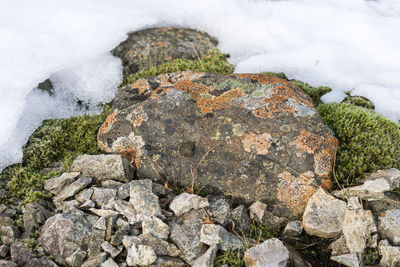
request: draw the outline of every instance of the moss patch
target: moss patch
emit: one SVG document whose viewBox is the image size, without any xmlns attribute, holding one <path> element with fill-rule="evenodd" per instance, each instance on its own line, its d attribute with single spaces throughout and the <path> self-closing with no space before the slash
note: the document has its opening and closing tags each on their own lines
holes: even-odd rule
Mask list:
<svg viewBox="0 0 400 267">
<path fill-rule="evenodd" d="M 172 60 L 171 62 L 166 63 L 148 68 L 143 69 L 140 71 L 127 77 L 122 85 L 126 85 L 131 83 L 141 78 L 146 77 L 153 76 L 165 73 L 169 73 L 182 71 L 187 70 L 194 70 L 206 72 L 224 74 L 229 74 L 234 72 L 234 66 L 229 63 L 227 59 L 230 55 L 222 54 L 217 48 L 212 48 L 202 57 L 197 60 L 179 59 Z"/>
<path fill-rule="evenodd" d="M 51 197 L 43 189 L 43 181 L 49 178 L 59 174 L 59 172 L 43 172 L 42 169 L 50 167 L 54 163 L 58 161 L 63 161 L 64 171 L 72 162 L 72 160 L 81 154 L 96 154 L 100 153 L 97 147 L 96 134 L 109 109 L 108 105 L 102 115 L 83 116 L 44 121 L 42 125 L 31 135 L 26 145 L 23 149 L 23 156 L 22 163 L 9 166 L 3 170 L 0 176 L 8 195 L 7 199 L 1 200 L 5 203 L 9 203 L 21 199 L 23 203 L 35 201 L 39 199 L 45 199 Z"/>
<path fill-rule="evenodd" d="M 336 177 L 340 184 L 349 186 L 356 177 L 364 177 L 365 174 L 374 172 L 380 169 L 395 168 L 400 168 L 400 126 L 369 109 L 344 103 L 327 103 L 317 107 L 325 124 L 327 124 L 335 133 L 339 141 L 339 147 L 337 151 L 335 171 Z"/>
<path fill-rule="evenodd" d="M 314 87 L 305 82 L 293 79 L 288 79 L 286 75 L 282 72 L 278 73 L 272 72 L 262 72 L 262 74 L 266 74 L 271 76 L 280 78 L 288 81 L 294 85 L 298 87 L 304 91 L 312 98 L 314 106 L 318 106 L 318 105 L 322 104 L 321 97 L 332 90 L 331 88 L 324 86 L 322 86 Z"/>
<path fill-rule="evenodd" d="M 347 103 L 362 107 L 373 110 L 375 109 L 375 107 L 372 102 L 368 99 L 362 96 L 353 96 L 349 95 L 344 99 L 343 98 L 342 103 Z"/>
</svg>

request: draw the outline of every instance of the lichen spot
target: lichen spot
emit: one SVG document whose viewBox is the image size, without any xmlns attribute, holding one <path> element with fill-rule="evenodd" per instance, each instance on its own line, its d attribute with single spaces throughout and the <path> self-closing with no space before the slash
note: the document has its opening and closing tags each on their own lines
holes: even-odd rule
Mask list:
<svg viewBox="0 0 400 267">
<path fill-rule="evenodd" d="M 135 127 L 139 127 L 142 123 L 143 122 L 148 120 L 148 118 L 147 114 L 143 109 L 142 105 L 137 106 L 132 112 L 127 115 L 126 119 Z"/>
<path fill-rule="evenodd" d="M 268 154 L 268 150 L 271 144 L 272 137 L 269 133 L 264 133 L 259 135 L 252 133 L 247 133 L 249 134 L 244 134 L 242 139 L 243 149 L 247 152 L 252 153 L 250 152 L 254 152 L 258 155 L 264 155 Z"/>
<path fill-rule="evenodd" d="M 116 153 L 124 155 L 128 160 L 138 168 L 141 161 L 146 156 L 142 148 L 146 145 L 145 144 L 143 138 L 140 136 L 135 136 L 135 135 L 134 131 L 128 136 L 120 137 L 113 143 L 112 148 L 113 152 Z"/>
<path fill-rule="evenodd" d="M 296 147 L 299 151 L 304 152 L 311 154 L 318 150 L 321 145 L 323 141 L 323 137 L 311 133 L 304 129 L 302 129 L 299 136 L 298 136 L 294 142 L 294 143 Z"/>
<path fill-rule="evenodd" d="M 309 171 L 302 173 L 300 173 L 298 177 L 293 175 L 287 171 L 284 171 L 278 175 L 278 178 L 282 179 L 281 186 L 277 188 L 277 198 L 288 206 L 292 210 L 295 215 L 299 215 L 303 213 L 307 203 L 310 197 L 316 192 L 318 188 L 314 184 L 314 176 L 313 172 Z"/>
<path fill-rule="evenodd" d="M 332 166 L 334 159 L 331 154 L 329 150 L 325 149 L 324 149 L 318 153 L 317 152 L 314 156 L 314 171 L 317 175 L 328 178 L 330 177 Z"/>
<path fill-rule="evenodd" d="M 110 114 L 109 114 L 105 121 L 103 123 L 100 128 L 100 132 L 103 134 L 107 133 L 110 129 L 111 130 L 113 124 L 116 120 L 116 116 L 118 115 L 118 109 L 116 109 Z"/>
<path fill-rule="evenodd" d="M 140 95 L 145 94 L 145 92 L 150 90 L 150 86 L 148 80 L 144 79 L 139 79 L 128 87 L 132 90 L 138 90 L 137 94 L 138 93 Z"/>
</svg>

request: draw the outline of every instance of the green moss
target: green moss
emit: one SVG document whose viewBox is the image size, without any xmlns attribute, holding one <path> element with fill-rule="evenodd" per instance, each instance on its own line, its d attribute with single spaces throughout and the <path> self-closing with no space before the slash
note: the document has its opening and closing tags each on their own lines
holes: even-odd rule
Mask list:
<svg viewBox="0 0 400 267">
<path fill-rule="evenodd" d="M 140 71 L 132 75 L 129 75 L 124 81 L 123 85 L 129 84 L 139 79 L 144 77 L 153 76 L 165 73 L 169 73 L 187 70 L 194 70 L 213 73 L 225 74 L 229 74 L 233 72 L 234 66 L 227 61 L 228 55 L 221 53 L 218 49 L 214 48 L 208 51 L 203 57 L 197 60 L 179 59 L 172 60 L 172 61 L 167 63 L 143 69 Z"/>
<path fill-rule="evenodd" d="M 72 162 L 72 160 L 81 154 L 96 154 L 100 153 L 97 147 L 96 135 L 99 128 L 109 110 L 108 104 L 101 115 L 87 115 L 65 119 L 47 120 L 31 135 L 26 145 L 23 149 L 23 158 L 21 164 L 15 164 L 5 168 L 0 175 L 8 194 L 8 198 L 1 202 L 8 203 L 21 199 L 22 203 L 31 202 L 51 197 L 52 196 L 43 190 L 43 181 L 54 176 L 59 175 L 59 172 L 43 172 L 42 169 L 50 167 L 54 163 L 59 161 L 63 162 L 64 171 Z"/>
<path fill-rule="evenodd" d="M 332 90 L 331 88 L 324 86 L 322 86 L 314 87 L 305 82 L 293 79 L 288 79 L 286 75 L 282 72 L 278 73 L 272 72 L 261 72 L 262 74 L 266 74 L 271 76 L 280 78 L 288 81 L 294 85 L 298 87 L 304 91 L 312 98 L 314 107 L 319 105 L 322 104 L 321 97 Z"/>
<path fill-rule="evenodd" d="M 335 133 L 339 141 L 339 147 L 337 151 L 335 167 L 335 175 L 340 184 L 349 185 L 355 177 L 364 177 L 366 173 L 374 172 L 380 169 L 395 168 L 400 168 L 400 126 L 371 110 L 345 103 L 330 103 L 321 105 L 317 108 L 320 113 L 323 120 Z"/>
<path fill-rule="evenodd" d="M 251 247 L 250 240 L 254 241 L 258 244 L 263 242 L 268 239 L 273 238 L 279 238 L 279 230 L 272 228 L 266 224 L 260 224 L 253 221 L 250 227 L 248 232 L 240 238 L 244 241 L 245 247 L 241 250 L 235 251 L 231 251 L 219 252 L 216 258 L 215 262 L 215 266 L 221 266 L 227 264 L 230 266 L 245 266 L 243 259 L 244 254 L 245 250 Z"/>
<path fill-rule="evenodd" d="M 367 266 L 373 266 L 378 265 L 381 258 L 378 248 L 367 248 L 363 256 L 363 264 Z"/>
<path fill-rule="evenodd" d="M 374 110 L 375 108 L 375 107 L 372 102 L 368 99 L 362 96 L 350 96 L 350 95 L 348 96 L 342 100 L 342 103 L 347 103 L 352 104 L 356 106 L 364 107 L 365 108 Z"/>
</svg>

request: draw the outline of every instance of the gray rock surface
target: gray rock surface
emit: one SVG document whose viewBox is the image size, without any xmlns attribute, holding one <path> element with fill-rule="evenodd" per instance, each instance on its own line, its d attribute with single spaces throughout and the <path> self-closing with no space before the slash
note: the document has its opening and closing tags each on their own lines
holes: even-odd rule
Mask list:
<svg viewBox="0 0 400 267">
<path fill-rule="evenodd" d="M 160 256 L 162 257 L 158 257 L 156 263 L 155 261 L 155 266 L 158 267 L 184 267 L 186 266 L 185 262 L 178 258 L 176 258 L 165 256 Z"/>
<path fill-rule="evenodd" d="M 264 217 L 264 215 L 267 210 L 267 205 L 259 201 L 255 201 L 249 208 L 250 218 L 257 221 L 257 222 L 261 223 Z"/>
<path fill-rule="evenodd" d="M 25 266 L 28 262 L 33 256 L 32 252 L 29 249 L 23 241 L 18 241 L 14 243 L 10 246 L 10 248 L 11 260 L 15 263 L 21 266 Z"/>
<path fill-rule="evenodd" d="M 27 203 L 25 206 L 25 211 L 23 215 L 24 226 L 25 230 L 31 233 L 34 233 L 37 229 L 38 231 L 40 226 L 44 224 L 47 219 L 53 215 L 53 212 L 49 210 L 45 207 L 37 202 L 32 202 L 34 203 Z"/>
<path fill-rule="evenodd" d="M 70 184 L 64 187 L 58 195 L 54 198 L 54 202 L 57 202 L 65 200 L 70 197 L 74 196 L 75 195 L 80 191 L 85 188 L 92 182 L 92 178 L 88 177 L 81 177 L 83 178 L 79 178 Z"/>
<path fill-rule="evenodd" d="M 379 266 L 386 267 L 392 267 L 397 265 L 394 265 L 400 263 L 400 247 L 398 246 L 391 246 L 387 240 L 381 240 L 378 246 L 379 252 L 382 256 Z"/>
<path fill-rule="evenodd" d="M 223 226 L 227 226 L 227 225 L 229 221 L 229 215 L 231 214 L 231 210 L 230 206 L 228 202 L 225 198 L 221 197 L 210 197 L 212 198 L 208 198 L 209 204 L 209 211 L 211 212 L 213 220 L 217 223 Z"/>
<path fill-rule="evenodd" d="M 294 221 L 289 221 L 285 227 L 284 232 L 283 230 L 283 235 L 295 237 L 301 235 L 301 234 L 303 231 L 303 227 L 301 221 L 296 220 Z"/>
<path fill-rule="evenodd" d="M 162 215 L 158 197 L 152 192 L 152 181 L 148 179 L 144 180 L 134 180 L 130 182 L 130 201 L 133 205 L 135 209 L 137 214 L 142 220 L 156 215 Z"/>
<path fill-rule="evenodd" d="M 0 260 L 0 267 L 17 267 L 17 264 L 11 261 L 7 260 Z"/>
<path fill-rule="evenodd" d="M 247 232 L 250 226 L 250 222 L 249 215 L 245 206 L 243 205 L 239 205 L 239 206 L 232 210 L 229 217 L 232 222 L 236 228 L 240 231 Z"/>
<path fill-rule="evenodd" d="M 133 179 L 135 169 L 123 156 L 110 154 L 108 155 L 102 154 L 100 155 L 82 155 L 77 158 L 72 164 L 71 169 L 72 171 L 81 172 L 83 176 L 91 177 L 95 179 L 95 182 L 100 181 L 110 180 L 114 180 L 124 182 L 128 182 Z"/>
<path fill-rule="evenodd" d="M 177 245 L 181 252 L 180 257 L 190 264 L 193 264 L 195 260 L 207 250 L 206 245 L 200 242 L 200 234 L 202 226 L 202 219 L 207 215 L 205 211 L 201 209 L 195 209 L 190 211 L 182 216 L 176 221 L 169 223 L 170 228 L 171 232 L 170 237 L 173 242 Z"/>
<path fill-rule="evenodd" d="M 338 237 L 342 234 L 344 217 L 347 209 L 344 201 L 339 200 L 328 194 L 321 188 L 309 199 L 305 211 L 303 215 L 303 226 L 307 234 L 325 238 L 333 238 Z"/>
<path fill-rule="evenodd" d="M 209 248 L 205 253 L 198 258 L 196 260 L 192 266 L 193 267 L 212 267 L 214 266 L 214 262 L 218 249 L 217 245 L 213 245 L 209 247 Z"/>
<path fill-rule="evenodd" d="M 75 181 L 78 176 L 79 178 L 80 172 L 70 172 L 68 173 L 64 173 L 61 175 L 57 177 L 51 178 L 44 181 L 44 189 L 56 195 L 60 193 L 63 188 L 68 185 Z"/>
<path fill-rule="evenodd" d="M 168 225 L 165 223 L 160 219 L 154 216 L 147 219 L 142 222 L 142 228 L 143 234 L 151 234 L 156 237 L 162 239 L 168 239 L 168 237 L 170 233 Z"/>
<path fill-rule="evenodd" d="M 400 246 L 400 209 L 394 209 L 392 210 L 388 210 L 380 215 L 378 224 L 378 230 L 381 237 L 381 239 L 388 239 L 393 245 Z"/>
<path fill-rule="evenodd" d="M 105 208 L 105 205 L 106 207 L 108 203 L 108 207 L 106 208 L 110 208 L 110 204 L 112 207 L 112 204 L 110 202 L 116 198 L 117 194 L 117 189 L 107 188 L 92 187 L 91 189 L 93 189 L 93 193 L 91 197 L 91 200 L 95 202 L 97 208 Z"/>
<path fill-rule="evenodd" d="M 353 253 L 346 254 L 334 256 L 331 257 L 331 261 L 332 260 L 349 267 L 359 267 L 360 265 L 360 260 L 357 254 L 358 253 L 353 252 Z"/>
<path fill-rule="evenodd" d="M 176 215 L 176 216 L 180 216 L 185 213 L 189 212 L 192 209 L 197 209 L 204 208 L 209 206 L 208 200 L 197 195 L 193 194 L 189 194 L 185 192 L 175 197 L 171 203 L 169 207 Z"/>
<path fill-rule="evenodd" d="M 346 243 L 346 238 L 345 240 L 344 236 L 342 236 L 336 240 L 332 243 L 330 244 L 328 248 L 332 250 L 331 255 L 334 256 L 346 254 L 350 253 Z"/>
<path fill-rule="evenodd" d="M 218 245 L 218 248 L 224 251 L 229 251 L 227 250 L 235 251 L 242 248 L 244 245 L 240 238 L 230 233 L 223 227 L 219 225 L 211 224 L 203 224 L 202 229 L 201 227 L 200 241 L 210 246 L 214 245 Z"/>
<path fill-rule="evenodd" d="M 58 261 L 62 262 L 76 252 L 77 249 L 86 246 L 91 232 L 91 226 L 82 214 L 78 213 L 65 213 L 61 214 L 56 214 L 48 219 L 42 228 L 40 236 L 38 240 L 44 249 Z"/>
<path fill-rule="evenodd" d="M 288 259 L 289 259 L 289 252 L 288 250 L 279 239 L 273 238 L 267 240 L 262 243 L 247 250 L 246 251 L 243 259 L 247 267 L 261 267 L 265 266 L 276 267 L 285 267 Z"/>
<path fill-rule="evenodd" d="M 118 264 L 111 258 L 110 258 L 104 262 L 99 266 L 103 267 L 118 267 Z"/>
</svg>

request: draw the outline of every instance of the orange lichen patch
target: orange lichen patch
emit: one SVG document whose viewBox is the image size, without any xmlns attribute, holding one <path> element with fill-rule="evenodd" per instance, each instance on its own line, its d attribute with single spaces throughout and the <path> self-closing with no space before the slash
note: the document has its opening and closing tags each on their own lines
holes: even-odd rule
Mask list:
<svg viewBox="0 0 400 267">
<path fill-rule="evenodd" d="M 114 153 L 122 154 L 123 155 L 133 164 L 138 168 L 139 168 L 140 163 L 145 154 L 144 153 L 142 149 L 143 145 L 144 147 L 144 142 L 142 137 L 140 136 L 135 136 L 133 132 L 127 137 L 122 137 L 117 139 L 113 144 L 113 145 L 112 149 Z"/>
<path fill-rule="evenodd" d="M 231 107 L 232 101 L 238 98 L 247 95 L 239 88 L 237 88 L 227 91 L 220 95 L 215 97 L 216 96 L 209 95 L 209 98 L 204 96 L 215 88 L 187 80 L 183 80 L 178 82 L 174 86 L 175 89 L 183 91 L 193 96 L 196 100 L 197 105 L 203 113 L 210 113 L 214 110 L 225 109 Z"/>
<path fill-rule="evenodd" d="M 150 99 L 157 99 L 166 94 L 171 90 L 168 88 L 163 87 L 159 87 L 155 89 L 151 92 Z"/>
<path fill-rule="evenodd" d="M 168 47 L 168 46 L 169 45 L 164 42 L 161 41 L 157 42 L 157 45 L 165 48 Z"/>
<path fill-rule="evenodd" d="M 143 94 L 147 91 L 150 90 L 150 85 L 147 79 L 140 79 L 133 83 L 134 84 L 129 85 L 129 88 L 132 90 L 136 89 L 138 90 L 138 94 Z"/>
<path fill-rule="evenodd" d="M 157 28 L 156 31 L 161 32 L 166 32 L 174 29 L 170 27 L 165 27 L 163 28 Z"/>
<path fill-rule="evenodd" d="M 139 127 L 142 123 L 143 121 L 147 121 L 148 117 L 146 113 L 143 109 L 143 107 L 144 106 L 140 105 L 133 110 L 133 111 L 126 116 L 126 120 L 127 120 L 135 127 Z"/>
<path fill-rule="evenodd" d="M 257 135 L 253 133 L 248 133 L 250 134 L 244 134 L 242 139 L 243 149 L 247 152 L 251 152 L 255 151 L 257 155 L 266 155 L 271 144 L 270 140 L 271 141 L 272 137 L 270 134 L 266 133 L 260 134 L 262 135 Z"/>
<path fill-rule="evenodd" d="M 299 136 L 298 136 L 294 142 L 294 144 L 299 151 L 304 152 L 311 154 L 318 150 L 324 141 L 322 136 L 313 134 L 304 129 L 302 129 Z"/>
<path fill-rule="evenodd" d="M 254 116 L 261 118 L 269 118 L 275 113 L 285 112 L 288 113 L 293 113 L 294 111 L 294 109 L 283 102 L 277 102 L 269 104 L 267 109 L 264 107 L 257 109 L 252 112 Z"/>
<path fill-rule="evenodd" d="M 381 212 L 380 215 L 380 217 L 385 217 L 386 215 L 386 213 L 385 212 Z"/>
<path fill-rule="evenodd" d="M 113 152 L 111 148 L 108 145 L 104 144 L 100 137 L 100 131 L 97 135 L 97 144 L 100 150 L 105 151 L 103 152 L 111 153 Z"/>
<path fill-rule="evenodd" d="M 100 128 L 100 132 L 103 134 L 107 132 L 111 129 L 113 124 L 116 120 L 116 117 L 118 113 L 118 109 L 115 109 L 112 113 L 108 115 L 108 116 L 101 126 Z"/>
<path fill-rule="evenodd" d="M 268 112 L 266 111 L 265 107 L 260 107 L 262 108 L 259 108 L 255 110 L 252 112 L 254 116 L 261 118 L 268 118 L 269 116 Z"/>
<path fill-rule="evenodd" d="M 287 81 L 280 78 L 275 77 L 263 74 L 233 74 L 229 76 L 246 79 L 250 79 L 257 80 L 260 84 L 264 84 L 281 83 L 286 85 L 290 85 L 291 84 Z"/>
<path fill-rule="evenodd" d="M 322 149 L 322 150 L 314 155 L 314 172 L 318 175 L 324 177 L 330 177 L 331 172 L 333 167 L 334 158 L 334 154 L 332 154 L 329 150 L 325 149 Z"/>
<path fill-rule="evenodd" d="M 285 171 L 278 175 L 279 178 L 283 180 L 284 186 L 277 187 L 277 198 L 288 206 L 292 211 L 294 215 L 299 215 L 303 213 L 307 203 L 310 197 L 316 192 L 318 188 L 314 184 L 314 180 L 312 172 L 300 173 L 299 177 L 296 177 L 287 171 Z"/>
<path fill-rule="evenodd" d="M 325 178 L 321 179 L 321 187 L 326 190 L 330 189 L 332 185 L 332 180 L 329 178 Z"/>
<path fill-rule="evenodd" d="M 173 59 L 173 57 L 171 56 L 164 58 L 164 60 L 169 61 Z"/>
<path fill-rule="evenodd" d="M 134 54 L 133 50 L 132 49 L 129 49 L 128 53 L 127 51 L 127 55 L 131 58 L 133 58 Z"/>
</svg>

